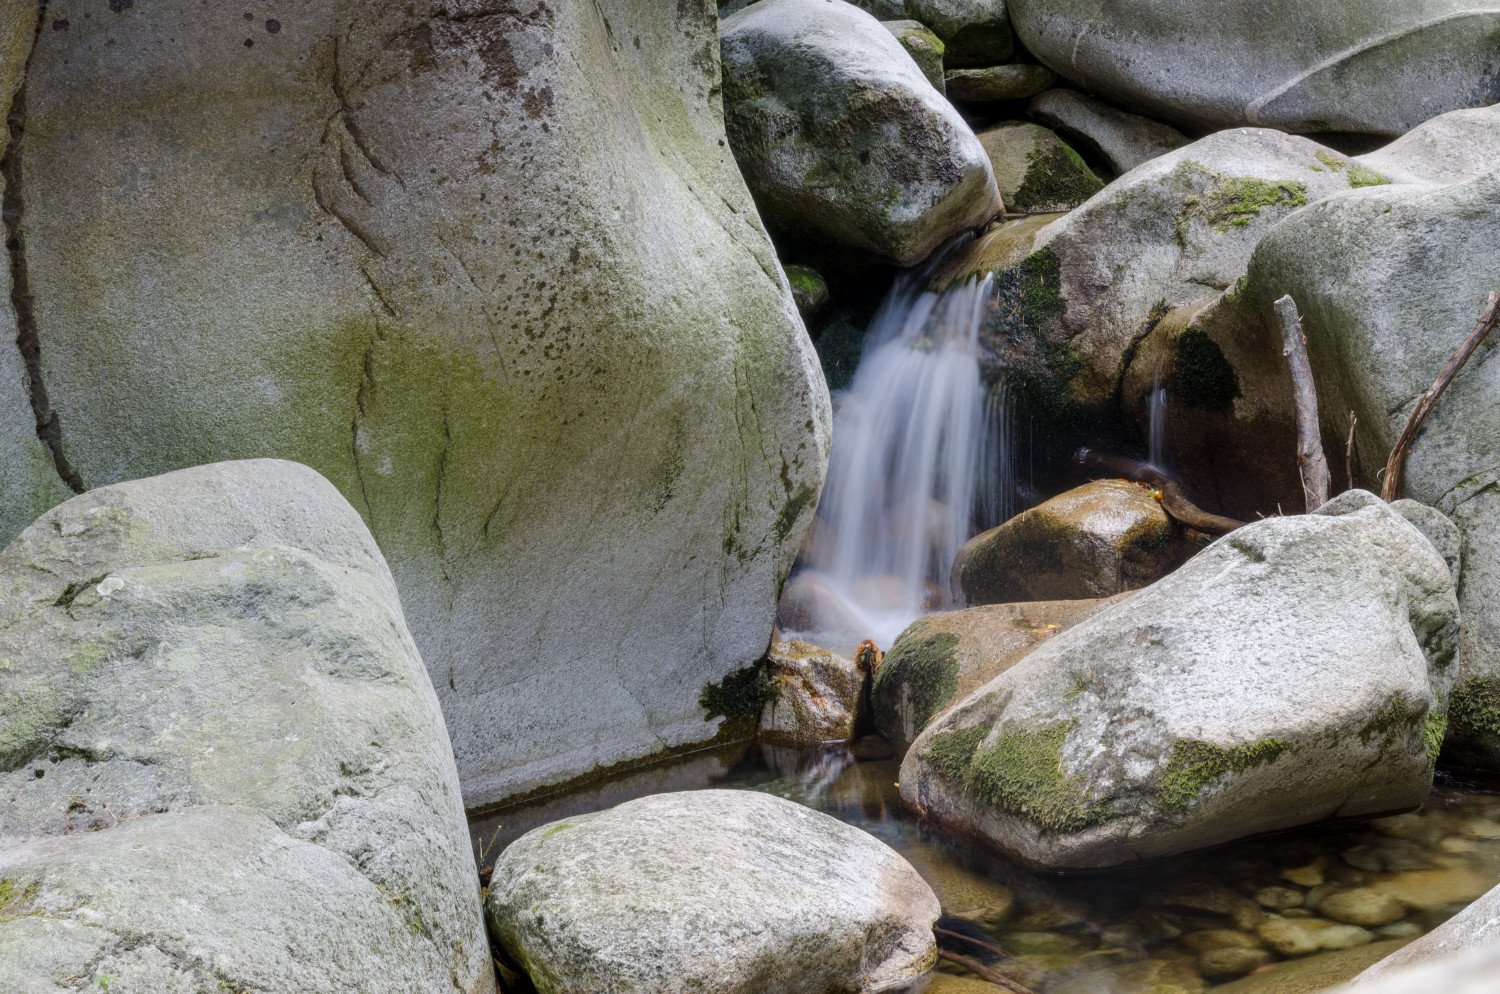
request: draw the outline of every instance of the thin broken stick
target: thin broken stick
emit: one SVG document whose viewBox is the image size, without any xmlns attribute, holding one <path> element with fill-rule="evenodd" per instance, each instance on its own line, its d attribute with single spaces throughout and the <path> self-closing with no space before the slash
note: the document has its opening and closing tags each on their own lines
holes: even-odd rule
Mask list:
<svg viewBox="0 0 1500 994">
<path fill-rule="evenodd" d="M 1346 447 L 1346 489 L 1354 489 L 1352 474 L 1352 461 L 1355 437 L 1355 430 L 1358 420 L 1355 413 L 1351 410 L 1349 429 Z"/>
<path fill-rule="evenodd" d="M 1015 957 L 994 945 L 961 933 L 935 926 L 933 930 L 936 935 L 958 940 L 969 943 L 1006 959 L 1015 959 Z"/>
<path fill-rule="evenodd" d="M 1281 325 L 1283 349 L 1291 379 L 1297 438 L 1297 458 L 1307 511 L 1312 513 L 1329 499 L 1330 474 L 1322 446 L 1318 415 L 1316 388 L 1306 350 L 1306 339 L 1295 303 L 1289 294 L 1276 301 L 1273 306 Z"/>
<path fill-rule="evenodd" d="M 1035 994 L 1030 989 L 990 969 L 972 958 L 944 950 L 939 950 L 939 956 L 963 967 L 982 979 L 1017 994 Z"/>
<path fill-rule="evenodd" d="M 1086 467 L 1099 469 L 1135 482 L 1149 484 L 1161 493 L 1160 503 L 1164 512 L 1183 526 L 1214 535 L 1224 534 L 1243 526 L 1245 522 L 1204 511 L 1188 500 L 1179 483 L 1146 463 L 1081 447 L 1074 454 L 1074 461 Z"/>
<path fill-rule="evenodd" d="M 1452 355 L 1431 386 L 1420 398 L 1406 426 L 1393 447 L 1385 467 L 1381 496 L 1387 502 L 1394 500 L 1398 491 L 1404 461 L 1423 423 L 1439 398 L 1472 354 L 1500 321 L 1500 292 L 1492 292 L 1475 328 Z"/>
</svg>

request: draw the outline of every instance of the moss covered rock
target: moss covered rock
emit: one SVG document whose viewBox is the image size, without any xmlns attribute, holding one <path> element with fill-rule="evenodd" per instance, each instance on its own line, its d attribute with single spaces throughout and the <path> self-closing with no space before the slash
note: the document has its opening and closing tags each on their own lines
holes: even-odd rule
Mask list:
<svg viewBox="0 0 1500 994">
<path fill-rule="evenodd" d="M 945 47 L 943 41 L 920 21 L 905 19 L 881 21 L 884 25 L 901 43 L 929 81 L 940 93 L 945 92 L 944 63 Z"/>
<path fill-rule="evenodd" d="M 826 280 L 814 269 L 807 265 L 787 265 L 784 270 L 791 287 L 793 298 L 799 311 L 805 320 L 812 321 L 829 303 L 829 290 Z"/>
<path fill-rule="evenodd" d="M 980 132 L 978 137 L 990 159 L 1002 197 L 1009 211 L 1026 213 L 1067 211 L 1080 205 L 1103 188 L 1104 184 L 1088 167 L 1077 153 L 1051 131 L 1038 125 L 1022 123 L 1010 123 Z"/>
<path fill-rule="evenodd" d="M 950 67 L 988 66 L 1003 62 L 1014 52 L 1014 40 L 1005 0 L 906 0 L 906 13 L 932 29 L 946 45 L 945 62 Z"/>
<path fill-rule="evenodd" d="M 763 0 L 723 20 L 722 39 L 725 114 L 731 147 L 764 218 L 775 231 L 866 252 L 901 265 L 915 264 L 954 233 L 982 225 L 999 211 L 1000 203 L 988 159 L 968 126 L 933 87 L 899 41 L 872 16 L 841 0 Z"/>
<path fill-rule="evenodd" d="M 308 464 L 334 483 L 366 520 L 385 554 L 442 704 L 468 797 L 478 803 L 713 737 L 698 703 L 701 688 L 763 655 L 777 594 L 817 500 L 828 445 L 829 411 L 814 355 L 722 129 L 716 12 L 707 0 L 666 5 L 630 0 L 443 9 L 352 0 L 294 1 L 250 20 L 183 0 L 101 6 L 94 0 L 52 1 L 25 79 L 20 218 L 42 373 L 65 457 L 87 488 L 226 458 L 277 456 Z M 4 506 L 20 501 L 3 453 Z"/>
<path fill-rule="evenodd" d="M 1500 284 L 1500 173 L 1493 173 L 1440 189 L 1380 185 L 1323 201 L 1273 230 L 1256 250 L 1248 284 L 1268 323 L 1270 301 L 1289 292 L 1301 310 L 1326 436 L 1342 440 L 1351 409 L 1359 418 L 1354 462 L 1356 482 L 1372 487 L 1417 400 L 1470 331 L 1489 294 Z M 1500 769 L 1500 469 L 1500 365 L 1480 354 L 1471 359 L 1437 403 L 1406 459 L 1400 494 L 1442 510 L 1458 524 L 1463 536 L 1460 600 L 1463 618 L 1460 652 L 1462 671 L 1449 714 L 1447 747 L 1458 761 Z"/>
<path fill-rule="evenodd" d="M 1031 97 L 1050 87 L 1057 77 L 1043 66 L 1024 64 L 1011 64 L 981 68 L 949 70 L 945 75 L 946 91 L 950 98 L 975 103 L 1021 100 Z"/>
<path fill-rule="evenodd" d="M 1085 619 L 1111 600 L 1089 599 L 990 605 L 928 615 L 909 625 L 886 654 L 871 682 L 871 708 L 875 726 L 901 756 L 930 722 L 1066 628 Z"/>
<path fill-rule="evenodd" d="M 394 581 L 360 516 L 327 481 L 303 466 L 274 459 L 216 464 L 98 489 L 50 510 L 0 553 L 0 872 L 0 985 L 9 990 L 55 990 L 57 978 L 112 976 L 127 990 L 270 990 L 310 994 L 348 987 L 352 976 L 368 991 L 488 994 L 494 985 L 457 773 L 435 694 L 403 617 Z"/>
<path fill-rule="evenodd" d="M 1500 50 L 1493 41 L 1500 28 L 1500 10 L 1473 0 L 1372 0 L 1354 7 L 1336 3 L 1312 8 L 1292 0 L 1215 0 L 1210 4 L 1137 0 L 1103 4 L 1095 0 L 1010 0 L 1010 14 L 1019 39 L 1043 62 L 1088 89 L 1166 120 L 1204 130 L 1253 124 L 1299 133 L 1334 131 L 1397 136 L 1441 112 L 1493 103 L 1500 97 Z"/>
<path fill-rule="evenodd" d="M 932 926 L 940 914 L 939 901 L 915 870 L 883 842 L 852 826 L 792 801 L 751 790 L 700 790 L 658 794 L 536 828 L 508 846 L 496 863 L 485 903 L 489 921 L 503 954 L 525 970 L 538 990 L 596 994 L 791 994 L 799 992 L 898 990 L 922 977 L 937 960 Z"/>
<path fill-rule="evenodd" d="M 1011 601 L 1052 600 L 1106 597 L 1150 584 L 1178 567 L 1197 547 L 1166 514 L 1149 488 L 1122 480 L 1099 480 L 1063 493 L 968 541 L 958 554 L 951 572 L 954 594 L 971 604 L 996 604 Z"/>
<path fill-rule="evenodd" d="M 773 642 L 767 657 L 766 673 L 771 694 L 760 715 L 758 739 L 772 745 L 805 746 L 831 741 L 853 740 L 865 683 L 865 675 L 853 660 L 805 642 Z"/>
<path fill-rule="evenodd" d="M 1356 817 L 1416 807 L 1428 796 L 1436 754 L 1433 730 L 1440 728 L 1456 671 L 1457 601 L 1449 566 L 1424 535 L 1376 496 L 1353 490 L 1310 515 L 1258 521 L 1223 537 L 1168 577 L 1062 632 L 929 725 L 908 751 L 900 775 L 902 800 L 921 816 L 985 840 L 1016 858 L 1049 869 L 1099 868 L 1147 860 L 1329 818 Z"/>
</svg>

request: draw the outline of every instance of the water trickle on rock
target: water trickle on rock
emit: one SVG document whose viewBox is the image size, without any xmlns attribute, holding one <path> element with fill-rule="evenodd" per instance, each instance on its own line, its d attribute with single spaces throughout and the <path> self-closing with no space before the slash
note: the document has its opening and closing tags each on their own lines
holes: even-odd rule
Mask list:
<svg viewBox="0 0 1500 994">
<path fill-rule="evenodd" d="M 1152 391 L 1149 396 L 1149 420 L 1148 461 L 1151 466 L 1163 473 L 1170 473 L 1170 454 L 1167 441 L 1168 394 L 1161 382 L 1161 369 L 1159 364 L 1155 373 Z"/>
<path fill-rule="evenodd" d="M 1011 511 L 1010 395 L 1003 383 L 987 389 L 980 372 L 980 331 L 991 295 L 993 276 L 969 280 L 937 293 L 927 288 L 931 272 L 963 241 L 955 241 L 921 267 L 900 274 L 867 331 L 864 355 L 849 389 L 835 396 L 834 440 L 826 486 L 818 514 L 826 537 L 818 555 L 804 565 L 821 573 L 825 609 L 813 612 L 814 631 L 799 633 L 843 651 L 867 636 L 885 648 L 918 616 L 949 605 L 948 572 L 961 546 L 977 529 L 1002 521 Z"/>
</svg>

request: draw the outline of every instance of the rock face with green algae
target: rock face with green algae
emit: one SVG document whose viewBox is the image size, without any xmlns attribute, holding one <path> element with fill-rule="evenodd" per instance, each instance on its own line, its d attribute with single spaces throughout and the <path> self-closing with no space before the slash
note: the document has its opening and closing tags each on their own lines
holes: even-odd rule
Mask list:
<svg viewBox="0 0 1500 994">
<path fill-rule="evenodd" d="M 1150 584 L 1175 569 L 1197 550 L 1146 487 L 1122 480 L 1097 480 L 1063 493 L 1025 511 L 1001 525 L 973 537 L 960 550 L 951 569 L 951 585 L 955 596 L 970 604 L 1060 600 L 1107 597 Z"/>
<path fill-rule="evenodd" d="M 1109 99 L 1176 124 L 1207 130 L 1250 124 L 1300 133 L 1339 131 L 1398 136 L 1438 113 L 1493 103 L 1500 98 L 1500 8 L 1485 0 L 1376 0 L 1358 5 L 1330 4 L 1312 7 L 1290 0 L 1267 3 L 1244 0 L 1118 0 L 1011 0 L 1008 6 L 1015 31 L 1028 50 L 1060 74 Z"/>
<path fill-rule="evenodd" d="M 1331 194 L 1349 191 L 1352 160 L 1309 140 L 1263 129 L 1245 128 L 1216 133 L 1136 167 L 1038 235 L 1034 248 L 1050 250 L 1059 265 L 1061 310 L 1057 326 L 1047 333 L 1054 341 L 1067 341 L 1083 363 L 1083 372 L 1066 385 L 1071 396 L 1085 408 L 1111 410 L 1133 344 L 1148 335 L 1157 319 L 1173 307 L 1210 300 L 1244 275 L 1253 250 L 1265 232 L 1297 208 Z"/>
<path fill-rule="evenodd" d="M 1382 186 L 1359 190 L 1316 204 L 1272 231 L 1256 250 L 1248 287 L 1268 323 L 1271 301 L 1289 292 L 1301 310 L 1326 436 L 1342 437 L 1351 409 L 1359 417 L 1355 461 L 1357 480 L 1371 486 L 1418 399 L 1474 325 L 1489 293 L 1500 286 L 1500 171 L 1447 187 Z M 1459 649 L 1461 672 L 1449 712 L 1447 751 L 1464 764 L 1500 768 L 1500 444 L 1500 370 L 1489 345 L 1471 358 L 1433 409 L 1406 460 L 1400 493 L 1445 512 L 1463 533 L 1459 597 L 1463 620 Z"/>
<path fill-rule="evenodd" d="M 944 57 L 945 46 L 940 38 L 918 20 L 898 19 L 881 22 L 897 39 L 912 57 L 930 83 L 941 93 L 945 92 Z"/>
<path fill-rule="evenodd" d="M 1006 3 L 1002 0 L 906 0 L 906 13 L 932 29 L 945 42 L 945 63 L 950 67 L 978 67 L 995 65 L 1009 59 L 1014 51 L 1014 41 Z"/>
<path fill-rule="evenodd" d="M 217 464 L 99 489 L 50 510 L 0 554 L 0 793 L 0 978 L 30 978 L 19 989 L 51 990 L 61 976 L 117 976 L 123 990 L 327 992 L 358 980 L 369 991 L 488 994 L 494 987 L 456 770 L 436 697 L 401 613 L 395 585 L 364 522 L 330 484 L 308 468 L 284 461 L 255 460 Z"/>
<path fill-rule="evenodd" d="M 507 847 L 496 863 L 486 899 L 487 918 L 505 956 L 524 969 L 541 994 L 823 994 L 830 991 L 883 992 L 903 989 L 931 968 L 937 959 L 932 927 L 941 912 L 937 898 L 915 870 L 889 847 L 863 831 L 793 802 L 754 791 L 704 790 L 654 795 L 535 829 Z"/>
<path fill-rule="evenodd" d="M 707 740 L 717 732 L 696 704 L 702 687 L 764 654 L 777 594 L 817 500 L 829 438 L 829 408 L 815 357 L 723 133 L 715 10 L 708 2 L 567 1 L 517 8 L 462 0 L 425 7 L 352 0 L 295 0 L 266 20 L 174 0 L 101 8 L 92 0 L 53 0 L 25 84 L 22 233 L 43 379 L 60 418 L 63 451 L 88 488 L 227 457 L 278 456 L 308 464 L 332 481 L 364 517 L 387 558 L 447 720 L 467 798 L 478 803 Z"/>
<path fill-rule="evenodd" d="M 990 159 L 1000 194 L 1008 210 L 1027 213 L 1067 211 L 1079 206 L 1103 188 L 1104 184 L 1088 167 L 1079 155 L 1054 133 L 1038 125 L 1023 123 L 1009 123 L 980 132 L 977 136 Z"/>
<path fill-rule="evenodd" d="M 762 214 L 773 231 L 858 250 L 903 266 L 916 264 L 955 233 L 982 226 L 1002 207 L 987 157 L 967 124 L 928 81 L 901 43 L 876 18 L 841 0 L 762 0 L 722 21 L 725 114 L 730 144 Z"/>
<path fill-rule="evenodd" d="M 1032 865 L 1054 870 L 1100 868 L 1149 860 L 1330 818 L 1359 817 L 1417 807 L 1430 789 L 1433 765 L 1425 734 L 1428 717 L 1443 710 L 1456 673 L 1457 605 L 1450 568 L 1429 541 L 1395 510 L 1364 491 L 1350 491 L 1311 515 L 1256 521 L 1220 539 L 1169 576 L 1063 631 L 926 728 L 907 753 L 899 778 L 903 802 L 923 817 L 981 839 Z"/>
<path fill-rule="evenodd" d="M 1091 616 L 1114 599 L 1083 599 L 987 605 L 924 616 L 909 626 L 893 644 L 871 681 L 871 713 L 877 729 L 892 745 L 899 758 L 929 723 L 1063 630 Z"/>
</svg>

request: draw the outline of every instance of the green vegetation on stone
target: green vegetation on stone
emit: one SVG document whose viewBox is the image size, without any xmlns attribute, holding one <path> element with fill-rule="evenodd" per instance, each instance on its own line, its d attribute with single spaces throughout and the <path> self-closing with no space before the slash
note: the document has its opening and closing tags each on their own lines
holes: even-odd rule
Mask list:
<svg viewBox="0 0 1500 994">
<path fill-rule="evenodd" d="M 1104 187 L 1104 182 L 1090 170 L 1078 153 L 1065 143 L 1059 140 L 1040 142 L 1025 154 L 1029 167 L 1021 185 L 1013 196 L 1010 206 L 1023 211 L 1046 209 L 1070 208 L 1083 203 Z"/>
<path fill-rule="evenodd" d="M 1465 679 L 1456 686 L 1451 694 L 1447 717 L 1449 733 L 1453 738 L 1483 743 L 1492 748 L 1500 747 L 1500 679 L 1476 676 Z"/>
<path fill-rule="evenodd" d="M 850 322 L 848 314 L 839 314 L 823 326 L 814 343 L 829 391 L 846 389 L 850 384 L 861 357 L 864 340 L 864 332 Z"/>
<path fill-rule="evenodd" d="M 1399 738 L 1408 737 L 1428 718 L 1426 706 L 1413 704 L 1403 695 L 1398 693 L 1375 713 L 1361 728 L 1358 734 L 1361 743 L 1367 745 L 1376 738 L 1381 739 L 1381 748 L 1388 748 L 1395 744 Z"/>
<path fill-rule="evenodd" d="M 1156 798 L 1159 807 L 1169 810 L 1183 810 L 1193 803 L 1205 788 L 1231 773 L 1243 772 L 1274 760 L 1291 747 L 1290 743 L 1282 739 L 1268 738 L 1249 745 L 1226 748 L 1199 740 L 1179 740 L 1174 745 L 1172 754 L 1158 781 Z"/>
<path fill-rule="evenodd" d="M 10 878 L 0 878 L 0 922 L 8 921 L 34 913 L 30 907 L 39 885 L 34 881 L 23 885 Z"/>
<path fill-rule="evenodd" d="M 1386 185 L 1389 181 L 1383 176 L 1376 172 L 1360 165 L 1355 165 L 1349 170 L 1348 181 L 1351 188 L 1357 188 L 1382 185 Z"/>
<path fill-rule="evenodd" d="M 924 637 L 916 637 L 906 634 L 899 637 L 881 664 L 871 684 L 871 702 L 879 714 L 896 714 L 904 698 L 909 711 L 910 726 L 906 731 L 915 736 L 949 703 L 957 692 L 959 667 L 954 653 L 961 639 L 954 633 L 940 632 Z"/>
<path fill-rule="evenodd" d="M 1440 711 L 1430 711 L 1425 722 L 1423 732 L 1423 739 L 1430 762 L 1436 764 L 1447 729 L 1447 715 Z"/>
<path fill-rule="evenodd" d="M 1242 395 L 1237 374 L 1217 343 L 1201 330 L 1189 329 L 1177 336 L 1177 351 L 1174 376 L 1174 390 L 1180 400 L 1190 406 L 1200 406 L 1216 412 L 1223 412 L 1230 409 L 1235 399 Z"/>
<path fill-rule="evenodd" d="M 1076 720 L 1057 723 L 1032 730 L 1013 727 L 1002 732 L 988 749 L 980 750 L 987 731 L 981 727 L 965 729 L 933 737 L 925 755 L 932 768 L 970 799 L 1025 819 L 1050 832 L 1078 832 L 1111 818 L 1107 804 L 1090 804 L 1082 778 L 1065 775 L 1061 763 L 1061 749 L 1068 735 L 1076 726 Z"/>
<path fill-rule="evenodd" d="M 1245 226 L 1266 208 L 1280 206 L 1295 208 L 1308 203 L 1306 184 L 1293 181 L 1270 182 L 1254 177 L 1222 177 L 1199 166 L 1202 170 L 1220 182 L 1203 196 L 1188 196 L 1176 219 L 1180 239 L 1189 221 L 1200 216 L 1210 225 L 1220 231 L 1228 231 L 1232 228 Z"/>
<path fill-rule="evenodd" d="M 763 658 L 752 665 L 728 674 L 718 683 L 706 684 L 700 695 L 699 705 L 706 710 L 705 721 L 721 716 L 728 720 L 758 719 L 765 706 L 774 697 L 774 686 L 770 677 L 767 660 Z"/>
</svg>

